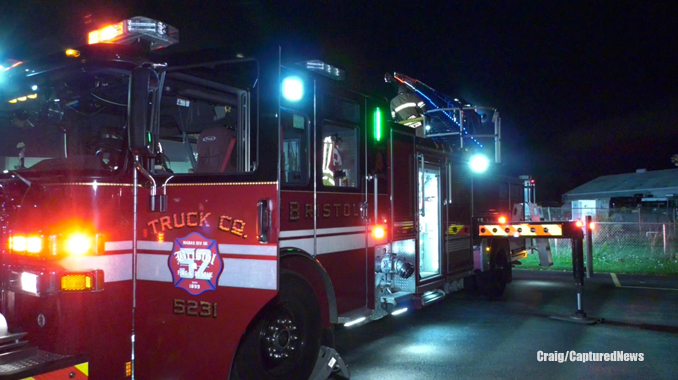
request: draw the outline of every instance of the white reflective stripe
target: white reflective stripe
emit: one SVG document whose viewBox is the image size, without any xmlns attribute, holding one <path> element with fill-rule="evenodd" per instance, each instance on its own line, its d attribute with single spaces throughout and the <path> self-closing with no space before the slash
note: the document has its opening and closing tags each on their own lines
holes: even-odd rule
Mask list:
<svg viewBox="0 0 678 380">
<path fill-rule="evenodd" d="M 173 242 L 168 242 L 146 241 L 138 241 L 137 245 L 137 249 L 141 250 L 154 251 L 171 251 L 173 246 Z"/>
<path fill-rule="evenodd" d="M 169 255 L 155 254 L 138 254 L 137 263 L 137 279 L 142 280 L 165 282 L 172 282 L 172 275 L 171 270 L 169 267 Z"/>
<path fill-rule="evenodd" d="M 366 236 L 364 232 L 360 234 L 318 237 L 318 251 L 315 253 L 319 255 L 357 249 L 362 249 L 366 248 Z M 302 239 L 292 239 L 281 242 L 281 248 L 297 248 L 313 253 L 313 238 L 304 238 Z M 370 247 L 375 245 L 374 242 L 370 241 Z"/>
<path fill-rule="evenodd" d="M 245 288 L 266 289 L 276 290 L 277 286 L 277 261 L 273 260 L 232 259 L 228 258 L 224 260 L 224 269 L 219 279 L 219 286 L 225 286 Z"/>
<path fill-rule="evenodd" d="M 422 102 L 420 102 L 416 105 L 419 107 L 420 107 L 420 108 L 425 106 L 425 104 L 422 100 Z"/>
<path fill-rule="evenodd" d="M 271 245 L 243 245 L 223 244 L 219 244 L 219 253 L 222 254 L 245 255 L 268 256 L 277 256 L 277 246 Z"/>
<path fill-rule="evenodd" d="M 126 250 L 130 250 L 133 248 L 133 244 L 131 240 L 127 241 L 105 242 L 105 251 L 113 251 Z"/>
<path fill-rule="evenodd" d="M 317 230 L 317 235 L 321 235 L 334 234 L 356 232 L 361 232 L 365 231 L 365 226 L 355 226 L 353 227 L 348 227 L 326 228 Z M 299 230 L 285 231 L 281 231 L 279 237 L 282 238 L 294 237 L 305 236 L 313 236 L 313 232 L 312 228 L 307 230 Z"/>
<path fill-rule="evenodd" d="M 218 246 L 220 254 L 248 255 L 265 256 L 277 256 L 277 247 L 273 245 L 248 245 L 226 244 L 219 244 Z M 167 252 L 172 251 L 174 242 L 138 241 L 138 249 L 148 251 L 162 251 Z"/>
<path fill-rule="evenodd" d="M 275 290 L 277 285 L 277 261 L 271 260 L 235 259 L 227 258 L 223 259 L 224 267 L 223 271 L 220 275 L 218 285 L 221 286 Z M 137 277 L 140 280 L 173 283 L 172 274 L 168 264 L 169 255 L 147 254 L 139 254 L 137 262 L 138 266 Z"/>
<path fill-rule="evenodd" d="M 70 256 L 58 262 L 65 270 L 73 272 L 79 272 L 99 269 L 104 271 L 104 282 L 111 282 L 126 281 L 132 279 L 132 253 L 127 254 L 92 256 Z"/>
<path fill-rule="evenodd" d="M 401 110 L 405 108 L 414 107 L 418 106 L 413 102 L 409 102 L 407 103 L 402 104 L 395 108 L 395 112 L 399 112 Z"/>
</svg>

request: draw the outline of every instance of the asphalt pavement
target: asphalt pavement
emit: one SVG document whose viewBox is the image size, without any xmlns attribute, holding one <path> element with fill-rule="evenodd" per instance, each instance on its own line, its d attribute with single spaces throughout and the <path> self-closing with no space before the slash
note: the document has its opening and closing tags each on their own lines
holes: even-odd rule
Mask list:
<svg viewBox="0 0 678 380">
<path fill-rule="evenodd" d="M 603 323 L 588 325 L 553 320 L 550 316 L 568 316 L 576 312 L 576 291 L 572 273 L 514 270 L 514 279 L 501 299 L 496 301 L 473 297 L 461 292 L 448 295 L 445 300 L 429 307 L 358 326 L 336 329 L 337 350 L 349 367 L 352 380 L 435 379 L 678 379 L 678 278 L 628 275 L 595 274 L 593 278 L 584 280 L 583 309 L 591 318 L 604 319 Z"/>
</svg>

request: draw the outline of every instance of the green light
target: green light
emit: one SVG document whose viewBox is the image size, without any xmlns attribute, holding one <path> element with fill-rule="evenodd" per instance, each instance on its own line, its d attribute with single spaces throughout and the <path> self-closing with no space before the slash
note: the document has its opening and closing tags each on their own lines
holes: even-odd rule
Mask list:
<svg viewBox="0 0 678 380">
<path fill-rule="evenodd" d="M 374 123 L 375 129 L 374 133 L 375 139 L 377 142 L 381 140 L 381 116 L 380 109 L 376 107 L 375 114 L 375 118 Z"/>
</svg>

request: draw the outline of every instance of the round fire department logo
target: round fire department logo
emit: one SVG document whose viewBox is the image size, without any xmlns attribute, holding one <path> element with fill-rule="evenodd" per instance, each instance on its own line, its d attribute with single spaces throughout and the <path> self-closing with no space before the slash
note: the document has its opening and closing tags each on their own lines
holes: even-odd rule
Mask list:
<svg viewBox="0 0 678 380">
<path fill-rule="evenodd" d="M 219 277 L 223 269 L 223 262 L 218 251 L 218 243 L 214 240 L 208 239 L 198 233 L 192 233 L 183 238 L 175 239 L 173 251 L 169 258 L 169 267 L 172 273 L 174 286 L 184 289 L 192 295 L 198 295 L 205 291 L 216 289 Z"/>
</svg>

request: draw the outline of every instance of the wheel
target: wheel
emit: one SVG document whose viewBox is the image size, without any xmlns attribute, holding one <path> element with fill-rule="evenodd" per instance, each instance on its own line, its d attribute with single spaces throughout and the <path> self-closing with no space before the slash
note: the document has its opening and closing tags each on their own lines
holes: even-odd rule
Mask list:
<svg viewBox="0 0 678 380">
<path fill-rule="evenodd" d="M 301 276 L 288 272 L 282 272 L 279 293 L 275 300 L 262 311 L 255 322 L 246 333 L 235 356 L 232 378 L 241 380 L 250 379 L 292 379 L 306 380 L 310 375 L 317 359 L 320 347 L 321 327 L 319 303 L 313 289 Z"/>
<path fill-rule="evenodd" d="M 499 249 L 495 254 L 491 256 L 490 263 L 490 270 L 477 274 L 477 282 L 481 293 L 493 300 L 502 296 L 505 290 L 508 281 L 511 275 L 511 266 L 508 262 L 506 253 L 504 249 Z"/>
</svg>

